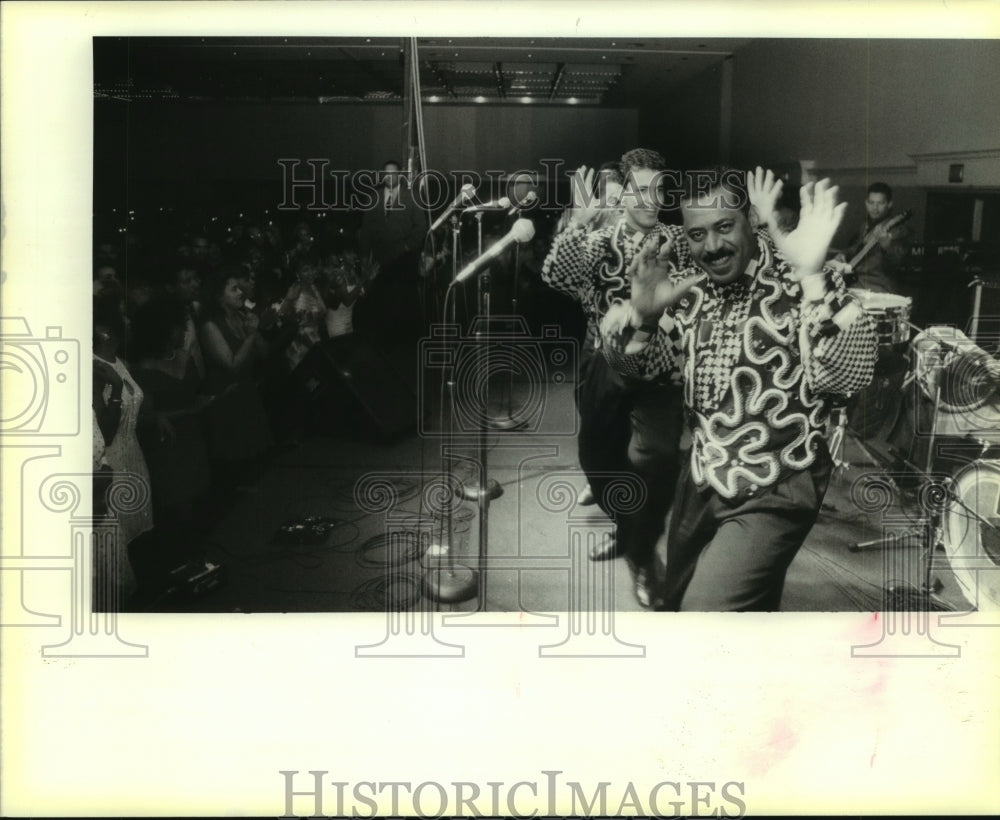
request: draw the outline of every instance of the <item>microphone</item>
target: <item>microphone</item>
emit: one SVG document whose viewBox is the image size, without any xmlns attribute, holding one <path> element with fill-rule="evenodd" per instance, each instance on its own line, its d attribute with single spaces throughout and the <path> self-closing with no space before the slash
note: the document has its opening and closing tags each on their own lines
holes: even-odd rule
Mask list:
<svg viewBox="0 0 1000 820">
<path fill-rule="evenodd" d="M 535 231 L 533 223 L 527 219 L 519 219 L 514 224 L 509 232 L 478 258 L 466 266 L 455 278 L 455 282 L 462 282 L 469 278 L 480 267 L 499 256 L 514 242 L 521 243 L 527 242 L 533 238 Z"/>
<path fill-rule="evenodd" d="M 526 209 L 535 203 L 537 196 L 534 191 L 529 191 L 519 203 L 515 204 L 508 212 L 508 216 L 512 216 L 516 214 L 520 211 Z"/>
<path fill-rule="evenodd" d="M 444 224 L 456 210 L 460 207 L 462 203 L 470 200 L 475 193 L 475 187 L 470 183 L 466 183 L 461 189 L 457 197 L 437 219 L 429 229 L 429 233 L 432 233 Z"/>
<path fill-rule="evenodd" d="M 489 210 L 500 209 L 500 210 L 508 208 L 511 203 L 508 197 L 505 196 L 486 203 L 482 203 L 470 206 L 464 209 L 463 213 L 471 213 Z"/>
</svg>

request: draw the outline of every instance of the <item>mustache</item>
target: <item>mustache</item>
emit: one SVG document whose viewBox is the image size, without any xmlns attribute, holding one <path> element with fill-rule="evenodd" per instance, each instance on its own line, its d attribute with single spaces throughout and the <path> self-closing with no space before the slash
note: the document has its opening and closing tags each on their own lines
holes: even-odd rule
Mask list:
<svg viewBox="0 0 1000 820">
<path fill-rule="evenodd" d="M 725 250 L 721 250 L 713 253 L 706 253 L 703 258 L 706 263 L 712 263 L 729 257 L 733 255 L 732 252 Z"/>
</svg>

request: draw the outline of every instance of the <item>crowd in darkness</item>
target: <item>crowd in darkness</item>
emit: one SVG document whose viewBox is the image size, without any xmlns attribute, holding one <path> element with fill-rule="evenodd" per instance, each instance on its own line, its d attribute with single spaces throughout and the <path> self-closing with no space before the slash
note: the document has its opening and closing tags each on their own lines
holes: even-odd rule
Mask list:
<svg viewBox="0 0 1000 820">
<path fill-rule="evenodd" d="M 348 400 L 316 402 L 317 372 L 313 360 L 324 351 L 346 353 L 359 343 L 384 351 L 386 344 L 412 346 L 432 316 L 412 302 L 404 307 L 421 315 L 424 323 L 408 323 L 412 338 L 388 332 L 387 312 L 399 306 L 399 292 L 387 293 L 390 281 L 374 255 L 358 253 L 365 236 L 357 220 L 296 212 L 287 220 L 206 219 L 193 228 L 164 218 L 124 230 L 96 223 L 93 268 L 93 375 L 95 504 L 102 509 L 106 481 L 115 473 L 131 472 L 149 484 L 151 504 L 139 514 L 119 515 L 120 541 L 129 546 L 118 558 L 120 606 L 139 608 L 149 605 L 169 588 L 172 567 L 204 561 L 203 541 L 212 524 L 240 492 L 251 492 L 267 459 L 314 433 L 354 434 L 364 421 Z M 540 285 L 538 273 L 548 237 L 540 234 L 535 245 L 520 252 L 528 286 Z M 435 296 L 424 292 L 437 274 L 420 278 L 418 253 L 412 275 L 428 304 Z M 446 279 L 449 262 L 438 259 L 437 265 Z"/>
<path fill-rule="evenodd" d="M 337 406 L 324 405 L 321 419 L 309 399 L 312 385 L 299 365 L 319 343 L 348 344 L 354 337 L 354 307 L 371 286 L 372 266 L 355 253 L 352 230 L 316 218 L 299 220 L 284 228 L 275 220 L 249 225 L 236 220 L 208 231 L 159 226 L 142 232 L 95 237 L 93 292 L 93 344 L 94 469 L 99 481 L 94 503 L 103 506 L 100 478 L 128 471 L 149 484 L 151 502 L 147 509 L 120 517 L 120 541 L 128 544 L 128 560 L 119 555 L 120 592 L 128 598 L 121 605 L 140 608 L 165 591 L 172 568 L 203 559 L 202 540 L 211 523 L 239 492 L 251 489 L 267 458 L 321 424 L 329 428 L 345 421 L 330 416 Z"/>
</svg>

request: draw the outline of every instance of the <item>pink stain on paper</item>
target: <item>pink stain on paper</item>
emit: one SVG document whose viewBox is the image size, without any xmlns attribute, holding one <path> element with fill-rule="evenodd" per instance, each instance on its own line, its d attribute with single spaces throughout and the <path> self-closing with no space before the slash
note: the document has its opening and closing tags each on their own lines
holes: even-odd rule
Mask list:
<svg viewBox="0 0 1000 820">
<path fill-rule="evenodd" d="M 772 721 L 768 734 L 754 751 L 754 756 L 747 761 L 751 775 L 761 775 L 788 758 L 798 742 L 798 735 L 793 727 L 786 719 L 777 718 Z"/>
</svg>

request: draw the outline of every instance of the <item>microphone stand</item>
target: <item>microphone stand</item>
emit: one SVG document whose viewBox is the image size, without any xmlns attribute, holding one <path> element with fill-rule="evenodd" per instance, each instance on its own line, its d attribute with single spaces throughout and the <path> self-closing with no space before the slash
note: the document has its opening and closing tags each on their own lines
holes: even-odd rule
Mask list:
<svg viewBox="0 0 1000 820">
<path fill-rule="evenodd" d="M 502 430 L 514 430 L 524 428 L 527 424 L 527 419 L 518 420 L 513 417 L 512 406 L 513 382 L 513 368 L 507 368 L 505 391 L 506 417 L 490 417 L 488 422 L 491 429 Z M 520 243 L 514 245 L 514 266 L 511 299 L 511 315 L 516 322 L 518 304 L 517 297 L 519 282 Z"/>
<path fill-rule="evenodd" d="M 482 543 L 483 517 L 482 500 L 483 494 L 481 487 L 485 485 L 486 503 L 503 495 L 503 489 L 496 480 L 487 478 L 487 430 L 490 425 L 489 408 L 489 366 L 490 280 L 489 268 L 487 265 L 477 278 L 477 298 L 479 309 L 479 314 L 476 320 L 476 342 L 479 355 L 478 367 L 482 376 L 481 405 L 475 415 L 479 423 L 479 452 L 480 476 L 477 484 L 467 484 L 463 486 L 462 494 L 465 499 L 480 501 L 481 550 L 485 547 Z M 475 215 L 477 228 L 477 257 L 483 256 L 482 211 L 477 211 Z"/>
<path fill-rule="evenodd" d="M 453 526 L 452 505 L 454 500 L 449 498 L 445 519 L 447 527 L 447 539 L 442 528 L 436 566 L 425 570 L 425 590 L 428 597 L 440 603 L 455 603 L 465 601 L 480 593 L 482 573 L 456 563 L 452 544 Z M 449 479 L 453 474 L 454 407 L 455 375 L 454 364 L 456 356 L 451 356 L 445 375 L 447 402 L 447 432 L 444 456 L 444 470 Z M 453 290 L 458 273 L 460 222 L 458 215 L 453 215 L 451 219 L 452 233 L 452 281 L 445 295 L 446 328 L 448 324 L 447 308 L 449 294 L 451 298 L 450 328 L 456 327 L 455 295 Z M 481 545 L 480 567 L 484 565 L 483 549 Z M 441 559 L 447 555 L 447 562 Z"/>
</svg>

